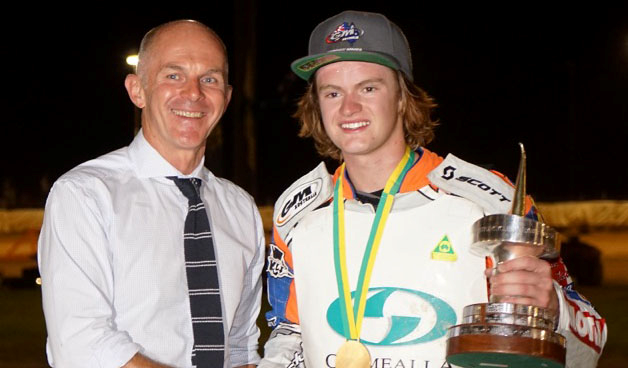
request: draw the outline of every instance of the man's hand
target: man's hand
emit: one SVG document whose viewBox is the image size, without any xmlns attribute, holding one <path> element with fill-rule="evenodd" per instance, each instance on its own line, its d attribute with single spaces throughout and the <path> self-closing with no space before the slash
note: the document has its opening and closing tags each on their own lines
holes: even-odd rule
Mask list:
<svg viewBox="0 0 628 368">
<path fill-rule="evenodd" d="M 156 362 L 138 353 L 133 356 L 134 357 L 121 368 L 171 368 L 170 366 L 164 365 Z M 254 368 L 257 366 L 253 364 L 250 364 L 238 367 L 239 368 Z"/>
<path fill-rule="evenodd" d="M 523 256 L 498 264 L 496 273 L 493 269 L 488 269 L 484 272 L 489 279 L 491 297 L 503 302 L 530 305 L 536 306 L 548 309 L 556 312 L 558 308 L 558 298 L 554 289 L 550 264 L 548 262 L 532 256 Z"/>
<path fill-rule="evenodd" d="M 122 368 L 171 368 L 171 367 L 156 362 L 144 356 L 137 352 L 130 361 L 125 364 Z"/>
</svg>

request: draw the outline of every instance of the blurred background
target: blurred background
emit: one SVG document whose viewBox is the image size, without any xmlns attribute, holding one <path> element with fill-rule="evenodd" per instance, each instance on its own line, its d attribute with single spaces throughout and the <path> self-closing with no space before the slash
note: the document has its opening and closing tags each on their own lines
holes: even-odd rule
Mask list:
<svg viewBox="0 0 628 368">
<path fill-rule="evenodd" d="M 0 367 L 45 367 L 45 333 L 34 257 L 43 207 L 51 184 L 63 173 L 82 162 L 128 144 L 132 140 L 138 116 L 123 87 L 124 76 L 134 70 L 124 60 L 136 52 L 144 32 L 164 22 L 184 18 L 196 19 L 215 29 L 229 47 L 230 83 L 235 87 L 231 105 L 207 146 L 206 165 L 214 172 L 239 184 L 254 196 L 266 219 L 270 217 L 272 203 L 290 183 L 320 162 L 311 142 L 297 137 L 298 124 L 291 116 L 306 84 L 290 73 L 289 62 L 306 55 L 310 31 L 322 20 L 346 9 L 382 12 L 404 30 L 412 49 L 415 82 L 433 96 L 439 105 L 433 116 L 440 121 L 435 140 L 426 147 L 444 156 L 450 152 L 470 162 L 497 169 L 514 179 L 519 157 L 517 142 L 525 143 L 528 154 L 528 192 L 535 197 L 548 222 L 567 235 L 562 252 L 580 290 L 592 300 L 609 324 L 609 341 L 599 367 L 619 366 L 628 359 L 627 317 L 623 311 L 628 302 L 628 60 L 628 5 L 519 3 L 497 5 L 416 3 L 414 9 L 366 1 L 348 4 L 263 2 L 254 0 L 238 0 L 234 2 L 116 8 L 91 4 L 29 8 L 19 5 L 0 24 L 3 40 L 0 50 L 4 67 L 0 155 Z M 330 171 L 338 163 L 327 161 Z"/>
</svg>

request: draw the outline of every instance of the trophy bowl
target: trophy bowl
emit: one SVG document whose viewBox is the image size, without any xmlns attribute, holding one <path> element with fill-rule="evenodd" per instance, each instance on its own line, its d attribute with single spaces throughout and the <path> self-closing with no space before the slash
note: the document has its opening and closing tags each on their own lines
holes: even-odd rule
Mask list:
<svg viewBox="0 0 628 368">
<path fill-rule="evenodd" d="M 497 214 L 483 217 L 474 223 L 472 229 L 473 236 L 472 240 L 471 251 L 480 256 L 493 256 L 495 261 L 499 263 L 522 256 L 534 256 L 548 260 L 557 258 L 560 253 L 560 238 L 558 233 L 552 228 L 541 222 L 521 216 L 506 214 Z"/>
<path fill-rule="evenodd" d="M 448 362 L 462 367 L 535 368 L 564 368 L 566 353 L 566 342 L 564 337 L 554 331 L 557 323 L 557 316 L 549 310 L 539 307 L 499 302 L 498 298 L 490 296 L 490 302 L 466 306 L 463 311 L 462 323 L 449 328 L 446 354 Z M 533 256 L 546 259 L 552 259 L 558 257 L 560 249 L 560 242 L 558 234 L 554 229 L 542 223 L 522 216 L 498 214 L 486 216 L 475 222 L 472 227 L 473 235 L 471 251 L 480 256 L 491 256 L 496 264 L 522 256 Z"/>
</svg>

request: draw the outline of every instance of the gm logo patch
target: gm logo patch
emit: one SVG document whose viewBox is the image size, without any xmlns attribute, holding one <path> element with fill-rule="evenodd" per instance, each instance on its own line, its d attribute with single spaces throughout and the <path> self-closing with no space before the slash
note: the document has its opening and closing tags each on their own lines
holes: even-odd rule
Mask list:
<svg viewBox="0 0 628 368">
<path fill-rule="evenodd" d="M 280 208 L 280 213 L 276 220 L 276 225 L 280 227 L 290 220 L 293 217 L 300 212 L 319 195 L 322 184 L 322 180 L 320 178 L 301 185 L 288 194 L 285 199 Z"/>
<path fill-rule="evenodd" d="M 452 307 L 444 301 L 432 295 L 420 291 L 401 288 L 383 287 L 369 288 L 369 296 L 366 303 L 361 339 L 365 344 L 382 346 L 411 345 L 430 342 L 445 336 L 449 327 L 456 324 L 456 314 Z M 329 307 L 327 311 L 327 321 L 334 331 L 344 337 L 340 309 L 340 300 L 336 299 Z M 356 296 L 354 291 L 352 297 Z"/>
</svg>

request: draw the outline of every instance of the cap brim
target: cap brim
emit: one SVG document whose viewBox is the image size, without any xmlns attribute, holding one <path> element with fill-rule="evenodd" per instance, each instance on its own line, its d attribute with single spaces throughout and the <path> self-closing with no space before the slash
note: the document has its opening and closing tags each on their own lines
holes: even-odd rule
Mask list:
<svg viewBox="0 0 628 368">
<path fill-rule="evenodd" d="M 374 63 L 386 66 L 396 70 L 400 69 L 398 63 L 391 57 L 381 53 L 362 51 L 358 52 L 336 51 L 329 52 L 301 58 L 293 62 L 291 66 L 292 71 L 304 80 L 309 81 L 313 74 L 321 67 L 333 63 L 341 61 L 362 61 Z"/>
</svg>

